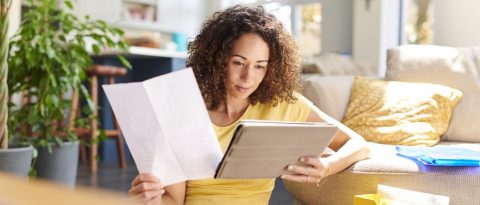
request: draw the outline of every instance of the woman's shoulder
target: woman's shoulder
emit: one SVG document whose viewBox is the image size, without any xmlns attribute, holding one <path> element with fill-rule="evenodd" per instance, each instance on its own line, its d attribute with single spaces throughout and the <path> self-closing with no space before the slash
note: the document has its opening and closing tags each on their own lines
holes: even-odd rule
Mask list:
<svg viewBox="0 0 480 205">
<path fill-rule="evenodd" d="M 275 103 L 272 102 L 268 103 L 258 103 L 252 106 L 252 113 L 255 113 L 256 117 L 268 119 L 272 120 L 291 121 L 303 121 L 311 110 L 312 103 L 302 95 L 296 92 L 292 95 L 297 99 L 293 101 L 282 101 Z"/>
<path fill-rule="evenodd" d="M 279 100 L 275 102 L 274 101 L 263 103 L 256 103 L 257 107 L 262 108 L 269 109 L 267 108 L 283 107 L 302 106 L 306 106 L 310 107 L 313 103 L 301 94 L 297 92 L 293 92 L 293 94 L 294 100 Z"/>
<path fill-rule="evenodd" d="M 297 99 L 295 103 L 299 102 L 301 103 L 312 104 L 312 102 L 306 98 L 306 97 L 301 94 L 297 92 L 293 92 L 293 96 Z"/>
<path fill-rule="evenodd" d="M 312 103 L 312 102 L 305 97 L 301 94 L 297 92 L 293 92 L 292 96 L 296 99 L 288 101 L 286 100 L 285 100 L 278 103 L 279 106 L 285 106 L 289 107 L 294 106 L 305 106 L 310 107 Z"/>
</svg>

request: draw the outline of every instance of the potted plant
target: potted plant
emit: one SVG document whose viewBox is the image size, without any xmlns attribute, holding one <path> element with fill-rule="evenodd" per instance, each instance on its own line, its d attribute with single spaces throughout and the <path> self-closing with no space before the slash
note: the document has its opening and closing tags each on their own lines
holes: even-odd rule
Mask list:
<svg viewBox="0 0 480 205">
<path fill-rule="evenodd" d="M 60 5 L 57 0 L 27 0 L 28 10 L 24 13 L 19 30 L 12 38 L 10 44 L 8 86 L 12 94 L 22 95 L 21 106 L 11 103 L 8 124 L 10 134 L 20 139 L 21 142 L 30 143 L 38 150 L 38 157 L 34 166 L 38 177 L 48 178 L 69 185 L 75 185 L 78 157 L 78 137 L 70 126 L 64 126 L 67 112 L 71 109 L 71 100 L 65 97 L 66 93 L 78 90 L 87 102 L 83 110 L 86 118 L 78 119 L 74 123 L 88 124 L 84 121 L 96 116 L 92 116 L 93 107 L 87 89 L 82 82 L 87 79 L 87 71 L 92 65 L 91 52 L 98 55 L 104 48 L 126 50 L 127 46 L 122 37 L 124 31 L 108 25 L 101 20 L 91 21 L 88 16 L 81 20 L 72 14 L 73 6 L 71 0 L 63 0 Z M 123 57 L 119 56 L 120 60 L 126 67 L 130 66 Z M 45 164 L 58 168 L 59 170 L 49 170 Z M 51 163 L 55 160 L 64 160 L 61 162 Z M 59 8 L 63 5 L 64 9 Z"/>
<path fill-rule="evenodd" d="M 8 68 L 7 58 L 8 54 L 8 30 L 9 20 L 8 15 L 11 2 L 10 0 L 0 0 L 0 171 L 10 172 L 17 175 L 26 177 L 27 176 L 32 158 L 33 147 L 28 145 L 26 146 L 22 146 L 14 144 L 9 144 L 7 124 L 8 112 L 8 88 L 7 84 Z"/>
</svg>

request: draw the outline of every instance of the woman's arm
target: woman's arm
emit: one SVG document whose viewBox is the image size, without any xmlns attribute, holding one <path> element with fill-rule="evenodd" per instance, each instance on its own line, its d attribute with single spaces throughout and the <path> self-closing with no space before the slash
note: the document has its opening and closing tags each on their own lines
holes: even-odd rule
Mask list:
<svg viewBox="0 0 480 205">
<path fill-rule="evenodd" d="M 185 196 L 186 182 L 182 182 L 170 185 L 164 187 L 158 178 L 151 174 L 144 173 L 138 175 L 132 182 L 132 186 L 128 193 L 135 198 L 146 204 L 151 205 L 183 205 L 185 200 Z"/>
<path fill-rule="evenodd" d="M 327 160 L 328 165 L 328 171 L 327 175 L 334 174 L 341 171 L 345 169 L 352 164 L 358 161 L 365 159 L 369 157 L 369 150 L 367 147 L 366 141 L 362 137 L 352 130 L 328 115 L 323 112 L 319 109 L 317 107 L 313 106 L 311 111 L 306 121 L 313 122 L 325 122 L 330 123 L 338 127 L 339 131 L 333 139 L 329 147 L 336 152 L 336 153 L 323 159 Z"/>
<path fill-rule="evenodd" d="M 339 130 L 329 146 L 336 153 L 324 158 L 302 157 L 299 160 L 303 165 L 289 165 L 287 169 L 296 173 L 291 175 L 282 175 L 283 179 L 300 182 L 318 183 L 323 178 L 341 171 L 345 169 L 352 164 L 358 161 L 365 159 L 369 157 L 369 151 L 366 142 L 362 137 L 352 130 L 320 110 L 313 105 L 306 121 L 311 122 L 327 122 L 337 126 Z"/>
</svg>

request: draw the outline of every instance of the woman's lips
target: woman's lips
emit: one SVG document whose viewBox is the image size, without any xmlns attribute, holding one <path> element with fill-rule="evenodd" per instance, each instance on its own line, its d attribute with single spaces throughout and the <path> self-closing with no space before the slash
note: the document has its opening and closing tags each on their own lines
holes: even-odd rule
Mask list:
<svg viewBox="0 0 480 205">
<path fill-rule="evenodd" d="M 245 87 L 236 85 L 235 87 L 236 87 L 238 91 L 243 92 L 247 92 L 250 88 L 249 87 Z"/>
</svg>

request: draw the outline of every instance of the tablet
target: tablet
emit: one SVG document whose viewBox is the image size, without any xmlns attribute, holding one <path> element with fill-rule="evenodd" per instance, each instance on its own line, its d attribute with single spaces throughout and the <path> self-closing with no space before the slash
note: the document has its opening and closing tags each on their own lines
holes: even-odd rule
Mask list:
<svg viewBox="0 0 480 205">
<path fill-rule="evenodd" d="M 319 157 L 330 143 L 337 132 L 338 128 L 332 124 L 305 122 L 280 122 L 272 121 L 244 120 L 239 122 L 235 130 L 231 141 L 215 173 L 215 178 L 243 179 L 248 178 L 274 178 L 284 174 L 288 174 L 293 173 L 286 170 L 286 167 L 291 164 L 299 164 L 298 159 L 302 156 L 310 156 Z"/>
</svg>

